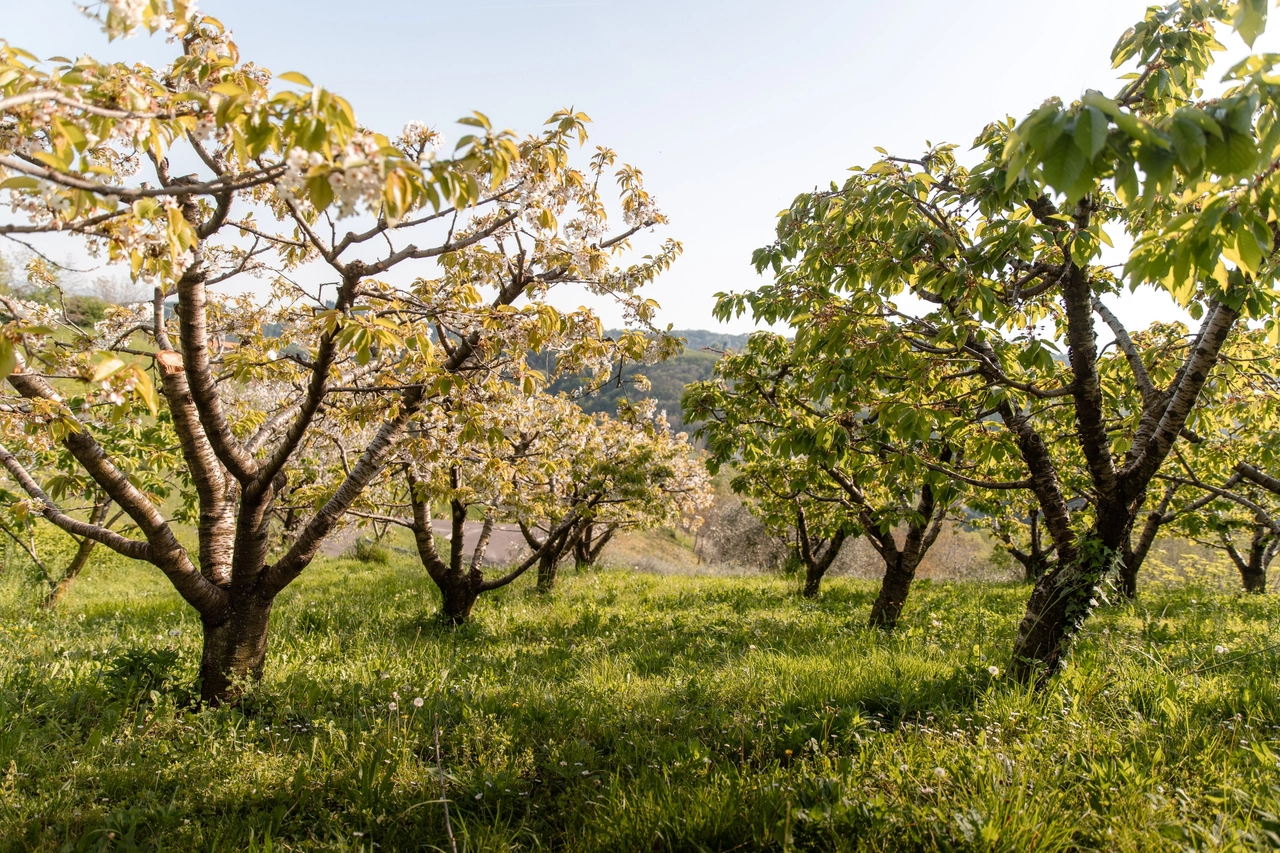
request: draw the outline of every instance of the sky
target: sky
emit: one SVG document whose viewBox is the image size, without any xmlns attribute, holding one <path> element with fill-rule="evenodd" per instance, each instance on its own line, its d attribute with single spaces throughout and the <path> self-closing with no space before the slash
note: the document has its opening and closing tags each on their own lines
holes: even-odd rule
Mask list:
<svg viewBox="0 0 1280 853">
<path fill-rule="evenodd" d="M 393 135 L 410 119 L 419 119 L 457 140 L 456 118 L 481 109 L 498 125 L 527 134 L 560 107 L 572 106 L 592 116 L 592 143 L 606 145 L 640 170 L 671 224 L 660 233 L 682 241 L 685 255 L 647 294 L 664 306 L 658 320 L 682 328 L 751 329 L 749 317 L 718 327 L 711 314 L 717 291 L 746 290 L 763 283 L 750 264 L 751 251 L 770 242 L 776 217 L 800 193 L 844 178 L 849 167 L 876 159 L 875 146 L 910 157 L 931 141 L 969 145 L 985 124 L 1008 115 L 1020 118 L 1053 94 L 1072 101 L 1090 87 L 1113 93 L 1119 86 L 1108 55 L 1119 34 L 1143 16 L 1146 0 L 903 0 L 874 3 L 863 0 L 671 0 L 575 2 L 571 0 L 359 0 L 202 0 L 199 7 L 231 28 L 244 57 L 277 73 L 295 70 L 352 101 L 361 122 Z M 170 51 L 159 38 L 136 37 L 110 44 L 70 0 L 1 0 L 0 36 L 36 54 L 163 61 Z M 1116 307 L 1133 322 L 1167 316 L 1158 300 L 1138 293 Z"/>
</svg>

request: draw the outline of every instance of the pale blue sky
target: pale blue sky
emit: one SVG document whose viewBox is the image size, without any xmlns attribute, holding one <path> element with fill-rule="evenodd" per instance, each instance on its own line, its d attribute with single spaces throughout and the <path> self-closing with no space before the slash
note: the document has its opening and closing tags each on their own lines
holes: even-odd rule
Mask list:
<svg viewBox="0 0 1280 853">
<path fill-rule="evenodd" d="M 1090 87 L 1112 92 L 1118 85 L 1107 56 L 1118 35 L 1144 13 L 1146 0 L 902 0 L 891 2 L 672 0 L 575 2 L 571 0 L 482 0 L 448 3 L 431 0 L 201 0 L 201 9 L 231 27 L 245 57 L 278 72 L 298 70 L 350 99 L 363 123 L 394 133 L 409 119 L 420 119 L 457 139 L 456 118 L 478 108 L 502 126 L 528 133 L 562 105 L 584 110 L 594 118 L 593 141 L 610 146 L 639 168 L 673 224 L 663 232 L 683 241 L 686 254 L 650 293 L 663 305 L 662 320 L 681 328 L 710 328 L 714 292 L 754 287 L 759 281 L 749 263 L 752 250 L 770 240 L 775 216 L 799 192 L 843 177 L 847 167 L 874 159 L 873 146 L 913 155 L 929 140 L 968 144 L 986 122 L 1010 114 L 1019 118 L 1052 94 L 1072 99 Z M 0 36 L 40 55 L 91 53 L 101 58 L 165 58 L 163 41 L 141 37 L 109 44 L 69 0 L 0 0 Z"/>
</svg>

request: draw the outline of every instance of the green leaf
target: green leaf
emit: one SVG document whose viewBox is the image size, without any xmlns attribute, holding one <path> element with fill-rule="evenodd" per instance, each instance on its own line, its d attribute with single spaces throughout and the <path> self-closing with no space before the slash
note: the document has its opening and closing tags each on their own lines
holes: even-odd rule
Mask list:
<svg viewBox="0 0 1280 853">
<path fill-rule="evenodd" d="M 243 96 L 249 94 L 246 90 L 236 84 L 229 82 L 222 82 L 213 86 L 210 91 L 227 96 L 232 97 Z"/>
<path fill-rule="evenodd" d="M 1177 116 L 1174 120 L 1170 129 L 1171 139 L 1180 162 L 1188 170 L 1196 168 L 1204 158 L 1206 147 L 1206 136 L 1204 130 L 1190 119 L 1183 116 Z"/>
<path fill-rule="evenodd" d="M 1084 153 L 1072 139 L 1063 134 L 1053 145 L 1046 156 L 1042 167 L 1045 179 L 1052 187 L 1066 195 L 1072 203 L 1087 194 L 1092 187 L 1092 169 Z"/>
<path fill-rule="evenodd" d="M 1211 138 L 1207 139 L 1205 161 L 1207 166 L 1215 172 L 1225 175 L 1239 175 L 1251 172 L 1257 163 L 1259 154 L 1255 141 L 1251 136 L 1236 132 L 1228 132 L 1224 142 Z"/>
<path fill-rule="evenodd" d="M 1252 47 L 1256 39 L 1265 29 L 1268 10 L 1267 0 L 1239 0 L 1232 23 L 1233 27 L 1247 44 Z"/>
<path fill-rule="evenodd" d="M 1105 146 L 1109 127 L 1109 123 L 1105 114 L 1095 107 L 1085 106 L 1077 116 L 1074 134 L 1074 141 L 1077 147 L 1092 161 Z"/>
<path fill-rule="evenodd" d="M 112 356 L 99 363 L 96 368 L 91 381 L 97 383 L 102 381 L 117 372 L 120 368 L 124 366 L 124 362 L 120 359 Z"/>
</svg>

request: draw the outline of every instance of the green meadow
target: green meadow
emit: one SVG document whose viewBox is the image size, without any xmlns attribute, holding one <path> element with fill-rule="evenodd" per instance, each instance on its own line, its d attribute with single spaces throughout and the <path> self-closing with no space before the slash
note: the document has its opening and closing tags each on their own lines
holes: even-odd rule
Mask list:
<svg viewBox="0 0 1280 853">
<path fill-rule="evenodd" d="M 157 572 L 102 553 L 57 614 L 37 614 L 32 586 L 11 570 L 0 582 L 0 849 L 7 851 L 396 850 L 484 851 L 979 850 L 1036 851 L 1268 850 L 1280 847 L 1280 602 L 1193 586 L 1148 589 L 1135 604 L 1101 605 L 1076 644 L 1069 666 L 1045 693 L 1033 694 L 1003 678 L 1005 659 L 1029 589 L 1021 584 L 920 582 L 892 636 L 864 627 L 875 584 L 836 577 L 815 602 L 797 597 L 794 581 L 781 577 L 665 576 L 618 569 L 566 574 L 558 592 L 544 596 L 523 582 L 481 599 L 473 625 L 448 630 L 434 618 L 439 596 L 415 560 L 397 556 L 385 565 L 326 559 L 285 591 L 275 606 L 266 676 L 239 707 L 198 708 L 192 686 L 200 652 L 200 624 Z"/>
</svg>

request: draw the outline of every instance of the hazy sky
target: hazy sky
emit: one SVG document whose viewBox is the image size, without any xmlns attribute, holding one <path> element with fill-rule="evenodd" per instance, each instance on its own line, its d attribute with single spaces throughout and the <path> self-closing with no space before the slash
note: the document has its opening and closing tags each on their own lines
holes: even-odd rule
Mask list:
<svg viewBox="0 0 1280 853">
<path fill-rule="evenodd" d="M 363 123 L 394 134 L 409 119 L 420 119 L 457 139 L 455 119 L 479 108 L 498 124 L 527 134 L 559 107 L 572 105 L 593 117 L 592 141 L 613 147 L 624 161 L 638 165 L 672 225 L 663 232 L 684 242 L 685 254 L 649 294 L 663 305 L 662 320 L 681 328 L 710 328 L 715 291 L 752 288 L 760 281 L 748 263 L 753 249 L 770 241 L 775 217 L 799 192 L 843 178 L 848 167 L 873 160 L 877 144 L 895 153 L 917 154 L 928 140 L 969 144 L 985 123 L 1009 114 L 1020 118 L 1052 94 L 1072 100 L 1089 87 L 1114 92 L 1118 85 L 1108 57 L 1116 38 L 1143 14 L 1147 0 L 898 0 L 894 2 L 803 0 L 670 0 L 581 2 L 546 0 L 480 0 L 448 3 L 431 0 L 202 0 L 200 8 L 230 26 L 244 56 L 279 73 L 294 69 L 350 99 Z M 43 56 L 91 53 L 102 59 L 166 58 L 162 39 L 139 37 L 110 44 L 69 0 L 1 0 L 0 37 Z M 1147 314 L 1145 302 L 1131 297 L 1124 313 Z M 729 328 L 744 331 L 750 323 L 742 319 Z"/>
</svg>

